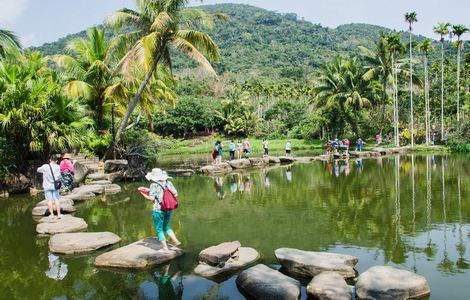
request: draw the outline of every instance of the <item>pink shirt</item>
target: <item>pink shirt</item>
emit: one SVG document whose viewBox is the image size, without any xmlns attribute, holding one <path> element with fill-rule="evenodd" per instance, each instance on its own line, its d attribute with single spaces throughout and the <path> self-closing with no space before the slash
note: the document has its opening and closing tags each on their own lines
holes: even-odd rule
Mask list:
<svg viewBox="0 0 470 300">
<path fill-rule="evenodd" d="M 72 163 L 69 159 L 63 159 L 60 164 L 60 172 L 63 173 L 68 172 L 73 173 L 74 171 L 74 167 Z"/>
</svg>

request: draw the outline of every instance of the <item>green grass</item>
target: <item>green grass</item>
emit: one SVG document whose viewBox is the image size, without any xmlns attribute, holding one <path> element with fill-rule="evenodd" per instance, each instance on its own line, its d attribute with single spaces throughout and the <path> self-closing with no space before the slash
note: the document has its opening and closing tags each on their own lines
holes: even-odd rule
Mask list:
<svg viewBox="0 0 470 300">
<path fill-rule="evenodd" d="M 232 139 L 230 139 L 219 137 L 206 137 L 202 138 L 185 140 L 178 140 L 177 145 L 175 145 L 169 149 L 162 149 L 159 153 L 163 155 L 186 154 L 206 154 L 211 152 L 213 146 L 217 140 L 222 141 L 224 152 L 228 152 L 228 146 Z M 300 150 L 317 150 L 322 148 L 321 141 L 309 141 L 297 139 L 277 139 L 275 140 L 269 140 L 269 151 L 276 152 L 284 151 L 287 141 L 290 140 L 293 151 Z M 254 156 L 263 153 L 262 139 L 248 138 L 251 148 L 251 152 Z M 237 139 L 234 139 L 234 143 L 237 144 Z M 241 140 L 243 143 L 244 139 Z"/>
</svg>

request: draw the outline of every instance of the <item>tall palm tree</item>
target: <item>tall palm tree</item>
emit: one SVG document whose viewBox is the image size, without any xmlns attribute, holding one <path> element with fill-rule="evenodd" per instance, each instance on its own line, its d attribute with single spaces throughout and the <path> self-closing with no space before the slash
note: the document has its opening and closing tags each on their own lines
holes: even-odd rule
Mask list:
<svg viewBox="0 0 470 300">
<path fill-rule="evenodd" d="M 428 57 L 430 52 L 434 51 L 434 47 L 430 39 L 426 39 L 418 45 L 418 50 L 424 54 L 424 62 L 425 78 L 424 82 L 425 86 L 425 113 L 426 135 L 426 145 L 429 145 L 430 141 L 430 108 L 429 89 L 428 66 Z"/>
<path fill-rule="evenodd" d="M 463 41 L 461 40 L 461 36 L 465 33 L 469 31 L 469 29 L 464 25 L 453 25 L 452 28 L 452 32 L 457 38 L 456 47 L 457 45 L 457 123 L 459 126 L 460 118 L 460 70 L 461 56 L 460 54 L 463 47 Z"/>
<path fill-rule="evenodd" d="M 410 59 L 409 63 L 410 67 L 410 118 L 410 126 L 411 144 L 412 148 L 414 145 L 414 123 L 413 102 L 413 79 L 412 52 L 412 27 L 413 23 L 417 22 L 417 16 L 416 12 L 405 13 L 405 20 L 409 25 L 409 41 Z"/>
<path fill-rule="evenodd" d="M 5 56 L 5 50 L 9 48 L 15 48 L 20 49 L 22 46 L 20 41 L 18 37 L 11 31 L 4 29 L 0 29 L 0 58 Z"/>
<path fill-rule="evenodd" d="M 439 35 L 440 35 L 441 53 L 441 139 L 444 139 L 444 40 L 445 42 L 444 36 L 448 34 L 449 34 L 449 27 L 452 25 L 449 23 L 438 23 L 438 25 L 433 28 L 434 32 Z"/>
<path fill-rule="evenodd" d="M 194 28 L 213 28 L 213 16 L 195 8 L 184 8 L 189 0 L 162 0 L 158 1 L 148 0 L 136 0 L 137 10 L 124 8 L 113 13 L 106 18 L 105 23 L 116 29 L 120 29 L 124 25 L 130 27 L 131 31 L 118 36 L 119 45 L 134 45 L 129 52 L 124 56 L 119 65 L 124 73 L 136 63 L 144 68 L 146 74 L 129 105 L 116 134 L 116 139 L 119 139 L 132 113 L 154 73 L 159 63 L 167 65 L 171 68 L 172 63 L 170 47 L 173 47 L 198 63 L 211 75 L 216 75 L 209 61 L 216 61 L 219 56 L 218 47 L 208 34 Z M 222 14 L 215 17 L 226 18 Z"/>
</svg>

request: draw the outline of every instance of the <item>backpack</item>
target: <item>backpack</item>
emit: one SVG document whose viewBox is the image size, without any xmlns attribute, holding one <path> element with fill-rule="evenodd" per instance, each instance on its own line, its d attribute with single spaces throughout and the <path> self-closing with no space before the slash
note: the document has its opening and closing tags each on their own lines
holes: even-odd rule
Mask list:
<svg viewBox="0 0 470 300">
<path fill-rule="evenodd" d="M 163 190 L 163 194 L 162 201 L 160 204 L 160 209 L 163 211 L 171 211 L 177 208 L 178 208 L 178 201 L 176 197 L 172 191 L 166 187 L 164 187 L 160 185 L 161 186 Z"/>
</svg>

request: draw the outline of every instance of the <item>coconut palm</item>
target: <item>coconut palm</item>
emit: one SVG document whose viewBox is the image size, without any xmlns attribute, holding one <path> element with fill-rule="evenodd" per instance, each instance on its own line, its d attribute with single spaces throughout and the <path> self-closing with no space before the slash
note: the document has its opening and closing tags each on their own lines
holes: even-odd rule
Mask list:
<svg viewBox="0 0 470 300">
<path fill-rule="evenodd" d="M 449 34 L 449 27 L 452 25 L 449 23 L 438 23 L 438 25 L 433 28 L 434 32 L 440 36 L 441 52 L 441 139 L 445 138 L 444 137 L 444 40 L 445 42 L 444 36 L 448 34 Z"/>
<path fill-rule="evenodd" d="M 410 58 L 409 62 L 410 68 L 410 119 L 410 126 L 411 144 L 412 148 L 414 145 L 414 123 L 413 102 L 413 75 L 412 54 L 412 27 L 413 23 L 417 22 L 417 16 L 416 12 L 405 13 L 405 20 L 409 25 L 409 42 Z"/>
<path fill-rule="evenodd" d="M 6 49 L 11 48 L 15 48 L 19 49 L 22 47 L 19 38 L 11 31 L 4 29 L 0 29 L 0 57 L 4 57 Z"/>
<path fill-rule="evenodd" d="M 460 54 L 463 47 L 463 41 L 461 40 L 461 36 L 465 33 L 469 31 L 469 29 L 464 25 L 453 25 L 452 28 L 452 32 L 457 38 L 456 46 L 457 48 L 457 122 L 459 125 L 460 119 L 460 70 L 461 56 Z"/>
<path fill-rule="evenodd" d="M 425 78 L 424 82 L 425 88 L 425 113 L 426 135 L 426 145 L 429 145 L 430 141 L 430 116 L 429 89 L 428 66 L 428 57 L 431 52 L 434 51 L 434 47 L 430 39 L 426 39 L 418 45 L 418 50 L 424 54 L 424 64 Z"/>
<path fill-rule="evenodd" d="M 198 30 L 194 28 L 213 28 L 213 16 L 196 8 L 184 8 L 189 0 L 163 0 L 159 1 L 145 0 L 136 0 L 137 10 L 124 8 L 113 13 L 106 18 L 105 23 L 118 31 L 124 24 L 132 30 L 117 37 L 117 45 L 134 45 L 129 52 L 124 56 L 119 65 L 122 72 L 126 73 L 130 66 L 137 64 L 144 68 L 146 74 L 135 95 L 131 101 L 118 129 L 115 139 L 119 139 L 132 113 L 154 73 L 159 63 L 167 65 L 171 68 L 171 47 L 181 52 L 198 63 L 211 75 L 216 76 L 210 62 L 218 59 L 219 55 L 218 47 L 207 33 Z M 223 18 L 225 16 L 218 15 L 216 16 Z"/>
</svg>

